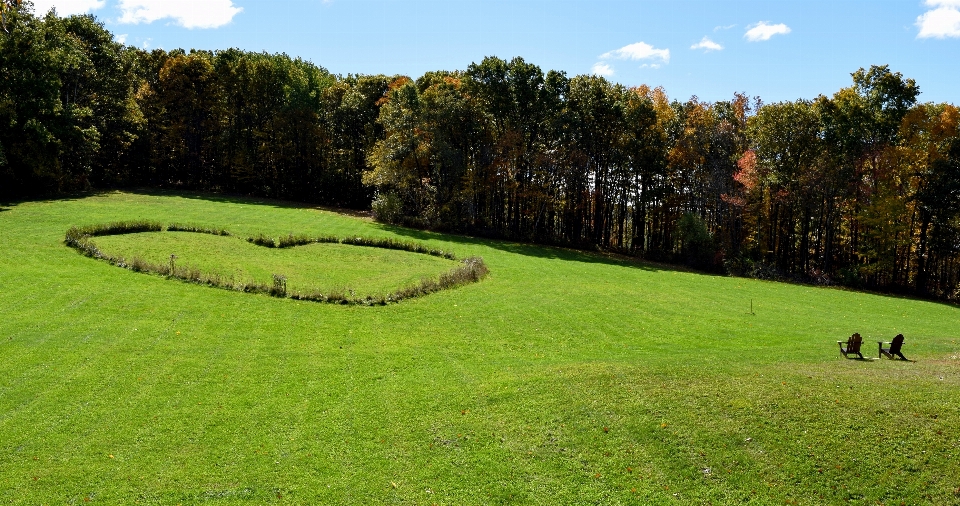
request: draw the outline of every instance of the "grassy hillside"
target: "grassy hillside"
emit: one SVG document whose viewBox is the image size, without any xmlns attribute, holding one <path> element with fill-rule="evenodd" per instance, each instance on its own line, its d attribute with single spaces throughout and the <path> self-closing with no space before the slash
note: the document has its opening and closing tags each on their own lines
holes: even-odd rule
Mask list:
<svg viewBox="0 0 960 506">
<path fill-rule="evenodd" d="M 113 193 L 85 198 L 0 205 L 0 503 L 46 503 L 517 504 L 829 503 L 960 504 L 960 309 L 954 306 L 879 295 L 698 274 L 571 251 L 411 231 L 325 211 L 279 204 L 184 195 Z M 280 233 L 398 238 L 484 259 L 492 274 L 478 283 L 383 307 L 336 306 L 219 290 L 126 270 L 82 256 L 61 243 L 67 227 L 138 218 L 225 228 L 237 234 Z M 864 336 L 866 356 L 876 356 L 876 342 L 905 334 L 904 353 L 916 362 L 843 360 L 835 344 L 855 331 Z M 396 261 L 390 280 L 421 275 L 412 267 Z M 345 270 L 355 259 L 337 255 Z"/>
</svg>

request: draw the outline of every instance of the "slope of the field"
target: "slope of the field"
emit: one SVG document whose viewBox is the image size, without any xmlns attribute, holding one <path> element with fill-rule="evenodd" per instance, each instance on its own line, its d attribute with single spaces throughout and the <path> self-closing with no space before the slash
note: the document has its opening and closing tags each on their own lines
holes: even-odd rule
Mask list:
<svg viewBox="0 0 960 506">
<path fill-rule="evenodd" d="M 330 212 L 271 203 L 180 195 L 112 193 L 84 198 L 2 205 L 0 225 L 0 502 L 19 504 L 193 504 L 277 503 L 294 504 L 701 504 L 960 503 L 960 308 L 935 302 L 691 273 L 564 250 L 404 230 Z M 492 275 L 479 283 L 383 307 L 335 306 L 220 290 L 128 271 L 81 255 L 61 243 L 67 227 L 135 219 L 201 224 L 249 235 L 294 233 L 394 237 L 484 258 Z M 915 362 L 843 360 L 835 343 L 855 332 L 863 334 L 866 356 L 876 358 L 876 342 L 905 334 L 904 354 Z"/>
</svg>

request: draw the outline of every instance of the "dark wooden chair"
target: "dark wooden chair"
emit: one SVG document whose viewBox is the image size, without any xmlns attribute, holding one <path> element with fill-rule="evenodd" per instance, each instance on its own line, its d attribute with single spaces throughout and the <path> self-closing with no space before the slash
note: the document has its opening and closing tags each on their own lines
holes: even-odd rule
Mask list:
<svg viewBox="0 0 960 506">
<path fill-rule="evenodd" d="M 894 359 L 894 356 L 897 356 L 904 360 L 909 360 L 901 353 L 901 348 L 905 337 L 901 334 L 899 334 L 890 342 L 878 342 L 880 358 L 886 356 L 890 359 Z M 889 348 L 884 348 L 884 344 L 889 344 Z"/>
<path fill-rule="evenodd" d="M 846 358 L 850 358 L 849 355 L 856 354 L 860 359 L 864 359 L 864 358 L 860 351 L 862 339 L 859 333 L 854 333 L 847 341 L 845 347 L 843 341 L 838 341 L 838 346 L 839 344 L 841 354 Z"/>
</svg>

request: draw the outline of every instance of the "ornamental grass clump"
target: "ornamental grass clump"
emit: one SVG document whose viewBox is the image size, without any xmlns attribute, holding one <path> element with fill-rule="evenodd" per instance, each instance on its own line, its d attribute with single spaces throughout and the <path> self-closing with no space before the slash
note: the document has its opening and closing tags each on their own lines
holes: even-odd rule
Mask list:
<svg viewBox="0 0 960 506">
<path fill-rule="evenodd" d="M 273 285 L 270 291 L 270 295 L 276 297 L 283 298 L 287 296 L 287 279 L 284 275 L 278 274 L 273 274 Z"/>
<path fill-rule="evenodd" d="M 439 257 L 451 260 L 456 260 L 456 256 L 452 253 L 441 250 L 429 248 L 420 244 L 406 241 L 401 241 L 388 238 L 347 237 L 341 240 L 342 244 L 362 246 L 405 251 Z"/>
<path fill-rule="evenodd" d="M 293 235 L 292 233 L 285 236 L 280 236 L 276 244 L 276 248 L 286 248 L 303 245 L 311 244 L 317 242 L 316 238 L 302 234 L 298 235 Z"/>
<path fill-rule="evenodd" d="M 441 274 L 439 283 L 443 289 L 450 288 L 479 281 L 489 274 L 489 270 L 481 257 L 470 257 L 463 260 L 461 265 L 447 273 Z"/>
<path fill-rule="evenodd" d="M 424 296 L 441 290 L 453 288 L 481 280 L 488 275 L 489 271 L 481 257 L 471 257 L 464 260 L 461 265 L 446 273 L 441 274 L 438 279 L 424 278 L 417 284 L 405 287 L 388 297 L 388 299 L 400 301 L 404 299 Z"/>
<path fill-rule="evenodd" d="M 339 244 L 341 241 L 340 237 L 328 235 L 326 236 L 319 236 L 313 239 L 313 242 L 317 243 L 332 244 Z"/>
<path fill-rule="evenodd" d="M 173 277 L 197 284 L 204 284 L 204 277 L 199 268 L 192 266 L 183 266 L 177 268 L 174 272 Z"/>
<path fill-rule="evenodd" d="M 137 220 L 135 221 L 125 221 L 113 222 L 105 224 L 83 226 L 81 227 L 74 226 L 69 228 L 65 235 L 65 243 L 72 248 L 83 250 L 84 248 L 85 238 L 110 235 L 117 235 L 142 232 L 163 231 L 163 225 L 159 223 L 145 220 Z"/>
<path fill-rule="evenodd" d="M 91 240 L 89 235 L 84 235 L 76 233 L 72 234 L 70 232 L 76 232 L 72 229 L 67 231 L 67 235 L 65 238 L 65 244 L 77 250 L 86 256 L 99 259 L 103 258 L 103 254 Z"/>
<path fill-rule="evenodd" d="M 252 281 L 247 283 L 244 283 L 237 285 L 236 289 L 245 293 L 262 294 L 270 294 L 271 287 L 263 283 Z"/>
<path fill-rule="evenodd" d="M 223 229 L 213 228 L 187 224 L 173 223 L 167 226 L 166 230 L 172 232 L 186 232 L 199 233 L 220 236 L 231 236 L 231 233 Z"/>
<path fill-rule="evenodd" d="M 261 233 L 254 237 L 248 237 L 247 241 L 256 245 L 266 247 L 273 248 L 277 247 L 274 239 L 266 236 Z"/>
<path fill-rule="evenodd" d="M 295 300 L 301 300 L 314 302 L 340 304 L 348 304 L 354 302 L 348 297 L 346 289 L 335 288 L 330 290 L 325 293 L 319 291 L 315 291 L 306 293 L 294 293 L 289 297 Z"/>
<path fill-rule="evenodd" d="M 134 233 L 162 231 L 164 227 L 161 223 L 147 220 L 132 220 L 130 221 L 121 221 L 104 224 L 81 227 L 79 228 L 85 235 L 94 236 L 116 235 Z"/>
<path fill-rule="evenodd" d="M 336 304 L 348 304 L 352 302 L 352 301 L 348 294 L 348 290 L 343 288 L 336 288 L 328 292 L 323 301 Z"/>
<path fill-rule="evenodd" d="M 140 257 L 135 255 L 130 261 L 128 267 L 131 270 L 135 272 L 150 272 L 150 264 Z"/>
</svg>

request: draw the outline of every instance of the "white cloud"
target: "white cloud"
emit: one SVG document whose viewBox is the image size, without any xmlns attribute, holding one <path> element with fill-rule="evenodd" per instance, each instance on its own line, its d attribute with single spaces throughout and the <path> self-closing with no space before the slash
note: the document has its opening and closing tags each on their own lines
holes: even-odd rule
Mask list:
<svg viewBox="0 0 960 506">
<path fill-rule="evenodd" d="M 941 5 L 940 7 L 926 12 L 919 16 L 916 21 L 916 25 L 919 27 L 918 38 L 933 38 L 960 37 L 960 0 L 927 0 L 927 4 L 932 6 Z"/>
<path fill-rule="evenodd" d="M 119 0 L 119 7 L 122 14 L 118 22 L 125 23 L 149 23 L 166 18 L 171 18 L 178 24 L 186 28 L 215 28 L 228 24 L 242 9 L 233 5 L 231 0 Z"/>
<path fill-rule="evenodd" d="M 691 50 L 703 49 L 707 52 L 714 51 L 718 51 L 724 49 L 721 45 L 704 36 L 701 41 L 691 46 Z"/>
<path fill-rule="evenodd" d="M 744 36 L 750 42 L 764 41 L 768 40 L 775 35 L 786 34 L 790 33 L 791 29 L 783 23 L 772 25 L 766 22 L 762 21 L 749 27 Z"/>
<path fill-rule="evenodd" d="M 607 77 L 612 77 L 615 73 L 614 68 L 605 62 L 598 62 L 593 65 L 591 70 L 592 74 Z"/>
<path fill-rule="evenodd" d="M 654 59 L 658 59 L 668 63 L 670 59 L 670 53 L 669 49 L 657 49 L 641 41 L 633 44 L 628 45 L 616 50 L 599 55 L 601 59 L 627 59 L 631 60 Z"/>
<path fill-rule="evenodd" d="M 661 64 L 642 64 L 640 67 L 641 69 L 646 68 L 657 69 L 661 68 Z"/>
<path fill-rule="evenodd" d="M 713 31 L 716 32 L 722 30 L 728 30 L 733 28 L 737 26 L 736 24 L 730 24 L 732 25 L 720 26 L 716 26 Z"/>
<path fill-rule="evenodd" d="M 58 15 L 63 16 L 67 16 L 77 14 L 84 14 L 104 7 L 106 0 L 34 0 L 34 13 L 39 16 L 45 15 L 51 8 L 55 8 Z"/>
<path fill-rule="evenodd" d="M 115 38 L 116 42 L 120 43 L 121 44 L 125 44 L 128 37 L 128 34 L 119 34 L 121 35 L 116 35 Z"/>
</svg>

